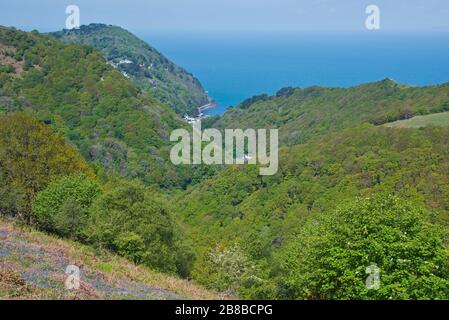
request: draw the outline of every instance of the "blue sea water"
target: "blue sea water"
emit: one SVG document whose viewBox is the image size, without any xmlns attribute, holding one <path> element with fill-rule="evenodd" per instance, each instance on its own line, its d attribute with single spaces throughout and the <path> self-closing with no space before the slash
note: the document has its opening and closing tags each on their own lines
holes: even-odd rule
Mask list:
<svg viewBox="0 0 449 320">
<path fill-rule="evenodd" d="M 230 106 L 235 106 L 246 98 L 262 93 L 273 94 L 285 86 L 303 87 L 315 85 L 346 87 L 368 82 L 378 81 L 388 77 L 400 83 L 418 85 L 428 85 L 449 82 L 449 33 L 389 33 L 368 31 L 364 33 L 224 33 L 191 33 L 143 32 L 137 33 L 141 38 L 156 48 L 173 61 L 195 75 L 218 104 L 216 108 L 209 110 L 209 114 L 221 114 Z"/>
</svg>

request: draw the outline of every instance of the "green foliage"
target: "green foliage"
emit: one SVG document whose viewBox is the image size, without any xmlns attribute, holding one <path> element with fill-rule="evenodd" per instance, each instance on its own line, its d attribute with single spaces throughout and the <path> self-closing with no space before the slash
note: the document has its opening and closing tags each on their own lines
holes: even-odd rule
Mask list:
<svg viewBox="0 0 449 320">
<path fill-rule="evenodd" d="M 51 129 L 23 112 L 8 115 L 0 116 L 0 192 L 5 196 L 1 198 L 0 213 L 17 216 L 27 221 L 32 221 L 31 206 L 37 193 L 45 189 L 49 182 L 58 177 L 69 174 L 83 173 L 89 176 L 93 176 L 93 172 L 74 148 L 66 143 L 63 138 L 53 133 Z"/>
<path fill-rule="evenodd" d="M 426 213 L 418 204 L 392 196 L 377 195 L 374 199 L 356 199 L 340 207 L 336 210 L 310 217 L 304 226 L 299 229 L 299 234 L 284 250 L 285 259 L 282 264 L 283 271 L 282 282 L 290 294 L 290 298 L 311 299 L 448 299 L 449 271 L 449 251 L 444 245 L 444 238 L 440 228 L 430 223 Z M 379 287 L 369 289 L 366 284 L 366 268 L 372 265 L 378 267 L 380 271 Z"/>
<path fill-rule="evenodd" d="M 138 235 L 132 232 L 124 232 L 117 237 L 114 241 L 114 244 L 119 254 L 137 263 L 141 262 L 145 255 L 145 244 L 143 239 Z"/>
<path fill-rule="evenodd" d="M 93 205 L 89 230 L 89 238 L 91 242 L 102 245 L 138 262 L 145 264 L 161 271 L 172 272 L 176 271 L 176 247 L 173 222 L 170 214 L 167 210 L 163 200 L 153 190 L 148 190 L 138 182 L 125 182 L 107 191 L 97 199 Z"/>
<path fill-rule="evenodd" d="M 193 276 L 201 281 L 203 285 L 216 290 L 226 291 L 232 294 L 240 293 L 242 289 L 249 287 L 255 283 L 263 281 L 256 276 L 257 271 L 256 267 L 251 261 L 241 250 L 238 245 L 233 245 L 228 247 L 224 246 L 218 246 L 208 251 L 197 264 L 193 272 Z"/>
<path fill-rule="evenodd" d="M 167 107 L 148 94 L 142 91 L 118 71 L 106 64 L 102 55 L 91 47 L 79 45 L 67 45 L 53 37 L 0 27 L 0 43 L 15 49 L 16 58 L 30 62 L 20 78 L 0 71 L 0 107 L 8 112 L 23 110 L 29 111 L 71 141 L 88 161 L 104 169 L 102 178 L 117 176 L 133 179 L 137 178 L 146 183 L 169 188 L 186 185 L 191 179 L 189 170 L 173 166 L 169 160 L 170 141 L 169 136 L 173 129 L 186 127 L 186 124 Z"/>
<path fill-rule="evenodd" d="M 16 72 L 15 71 L 14 67 L 10 65 L 1 65 L 0 63 L 0 73 L 4 73 L 8 74 Z"/>
<path fill-rule="evenodd" d="M 75 30 L 66 30 L 51 34 L 65 42 L 92 46 L 101 51 L 109 63 L 114 64 L 121 72 L 125 72 L 141 88 L 148 91 L 161 101 L 169 106 L 182 117 L 187 113 L 195 116 L 198 112 L 197 108 L 208 103 L 208 98 L 200 82 L 191 74 L 177 66 L 156 50 L 129 32 L 119 27 L 100 24 L 91 24 Z M 127 60 L 127 63 L 119 63 Z"/>
<path fill-rule="evenodd" d="M 358 196 L 369 196 L 379 193 L 391 193 L 423 204 L 428 208 L 435 210 L 437 222 L 446 228 L 449 224 L 449 189 L 447 185 L 449 169 L 449 128 L 431 128 L 398 130 L 370 125 L 363 125 L 339 133 L 325 136 L 319 140 L 280 151 L 280 169 L 274 177 L 258 177 L 257 167 L 245 166 L 228 167 L 224 171 L 179 195 L 173 208 L 184 225 L 188 240 L 196 250 L 199 260 L 207 255 L 211 243 L 226 241 L 238 242 L 243 253 L 264 271 L 259 277 L 274 287 L 277 279 L 284 272 L 279 268 L 282 261 L 278 252 L 289 245 L 305 219 L 311 215 L 319 215 L 332 210 L 341 203 Z M 283 290 L 277 289 L 277 297 L 284 297 Z M 197 274 L 197 280 L 204 283 L 202 274 Z"/>
<path fill-rule="evenodd" d="M 0 141 L 0 213 L 18 216 L 51 231 L 115 251 L 133 261 L 163 271 L 190 277 L 213 289 L 235 293 L 244 298 L 297 298 L 370 299 L 447 298 L 448 256 L 445 235 L 449 225 L 449 127 L 431 127 L 400 130 L 372 125 L 439 111 L 447 111 L 449 106 L 448 85 L 421 87 L 403 86 L 388 80 L 346 89 L 313 87 L 304 89 L 284 88 L 272 97 L 264 95 L 249 99 L 223 116 L 209 119 L 205 125 L 221 128 L 280 128 L 281 143 L 287 148 L 280 150 L 280 171 L 274 176 L 260 177 L 256 166 L 228 166 L 224 168 L 201 166 L 173 167 L 169 161 L 169 134 L 172 129 L 186 126 L 173 112 L 105 63 L 101 54 L 90 46 L 65 44 L 52 37 L 0 27 L 0 43 L 9 49 L 2 54 L 14 59 L 15 73 L 9 68 L 0 68 L 0 114 Z M 142 44 L 118 28 L 93 25 L 59 34 L 68 42 L 93 41 L 113 63 L 122 58 L 132 59 L 135 63 L 119 65 L 136 80 L 156 75 L 141 75 L 140 63 L 146 66 L 154 61 L 145 56 L 151 48 L 142 48 L 142 56 L 133 51 Z M 381 287 L 377 290 L 366 290 L 366 267 L 375 263 L 381 270 Z M 101 195 L 93 173 L 75 149 L 53 131 L 67 138 L 91 164 L 98 176 L 109 182 Z M 193 105 L 179 88 L 170 87 L 167 92 L 179 92 L 181 96 L 167 96 L 167 101 L 183 100 L 188 105 Z M 179 75 L 176 68 L 169 67 L 168 73 Z M 158 76 L 159 81 L 174 84 Z"/>
<path fill-rule="evenodd" d="M 336 132 L 363 123 L 382 124 L 398 120 L 411 118 L 411 116 L 446 111 L 449 105 L 448 84 L 422 87 L 401 85 L 388 78 L 380 82 L 364 84 L 357 87 L 343 88 L 310 87 L 302 89 L 283 88 L 275 96 L 269 97 L 265 95 L 254 97 L 245 101 L 235 108 L 229 110 L 211 126 L 219 129 L 232 128 L 274 128 L 279 129 L 279 136 L 281 144 L 290 145 L 307 142 L 317 137 L 332 132 Z"/>
<path fill-rule="evenodd" d="M 47 188 L 38 194 L 33 205 L 33 211 L 40 227 L 60 234 L 74 238 L 82 238 L 83 234 L 88 218 L 88 211 L 94 200 L 100 193 L 100 187 L 96 182 L 83 175 L 75 175 L 61 178 L 50 183 Z"/>
<path fill-rule="evenodd" d="M 177 243 L 176 254 L 176 260 L 175 262 L 176 266 L 177 274 L 184 278 L 190 278 L 197 257 L 196 256 L 194 249 L 186 245 L 185 241 L 182 237 L 183 233 L 178 231 L 177 234 L 178 239 Z"/>
<path fill-rule="evenodd" d="M 17 214 L 18 208 L 24 208 L 25 206 L 24 198 L 25 194 L 25 190 L 17 187 L 13 188 L 11 186 L 8 182 L 6 178 L 6 173 L 1 170 L 0 175 L 0 215 L 6 215 L 13 216 Z"/>
</svg>

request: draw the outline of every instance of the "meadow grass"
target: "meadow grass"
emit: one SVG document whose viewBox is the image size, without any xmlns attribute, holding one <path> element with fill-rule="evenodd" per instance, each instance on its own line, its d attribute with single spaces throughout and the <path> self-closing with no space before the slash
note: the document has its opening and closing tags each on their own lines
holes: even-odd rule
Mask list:
<svg viewBox="0 0 449 320">
<path fill-rule="evenodd" d="M 383 125 L 385 126 L 395 128 L 419 128 L 427 126 L 449 126 L 449 112 L 444 112 L 442 113 L 438 113 L 414 117 L 409 119 L 396 121 L 389 123 Z"/>
</svg>

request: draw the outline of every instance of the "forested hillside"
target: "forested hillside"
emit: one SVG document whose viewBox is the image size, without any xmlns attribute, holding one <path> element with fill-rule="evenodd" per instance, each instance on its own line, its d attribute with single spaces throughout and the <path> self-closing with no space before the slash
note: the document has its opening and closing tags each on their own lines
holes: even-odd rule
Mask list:
<svg viewBox="0 0 449 320">
<path fill-rule="evenodd" d="M 52 37 L 33 32 L 29 33 L 2 27 L 0 31 L 0 215 L 28 224 L 55 235 L 84 243 L 100 250 L 112 251 L 134 262 L 168 274 L 189 277 L 195 253 L 183 244 L 183 235 L 169 207 L 169 188 L 180 188 L 203 176 L 202 169 L 175 167 L 168 159 L 170 148 L 169 137 L 171 130 L 186 127 L 185 123 L 169 108 L 138 87 L 112 67 L 107 65 L 99 52 L 90 46 L 68 45 Z M 15 259 L 22 259 L 19 252 Z M 159 188 L 167 188 L 165 193 Z"/>
<path fill-rule="evenodd" d="M 281 90 L 274 96 L 265 95 L 254 97 L 243 102 L 235 108 L 229 110 L 221 117 L 208 126 L 220 128 L 280 128 L 280 139 L 283 144 L 293 145 L 298 143 L 302 143 L 318 135 L 337 131 L 359 123 L 368 122 L 376 125 L 403 119 L 408 119 L 415 115 L 421 115 L 449 110 L 449 84 L 425 87 L 408 86 L 399 84 L 389 79 L 375 83 L 371 83 L 349 88 L 339 88 L 311 87 L 302 89 L 298 88 L 285 88 Z"/>
<path fill-rule="evenodd" d="M 129 32 L 119 27 L 100 24 L 93 24 L 86 26 L 82 26 L 78 29 L 56 32 L 50 34 L 65 42 L 88 45 L 98 48 L 109 63 L 125 74 L 142 88 L 150 92 L 161 101 L 169 106 L 180 115 L 196 115 L 199 107 L 209 103 L 208 98 L 201 84 L 194 76 L 172 62 L 155 49 Z"/>
<path fill-rule="evenodd" d="M 387 219 L 372 203 L 394 202 L 399 204 L 391 214 L 405 220 L 386 224 L 396 232 L 409 232 L 400 225 L 421 229 L 406 217 L 409 210 L 423 211 L 419 221 L 446 230 L 449 224 L 449 152 L 447 146 L 449 142 L 449 128 L 433 128 L 397 130 L 369 125 L 363 125 L 335 134 L 327 135 L 314 142 L 283 150 L 280 155 L 280 170 L 276 176 L 262 178 L 255 167 L 241 166 L 230 167 L 220 174 L 189 190 L 176 201 L 176 213 L 185 223 L 185 230 L 200 256 L 193 271 L 199 281 L 208 287 L 234 290 L 245 296 L 263 298 L 386 298 L 449 297 L 442 288 L 449 284 L 448 254 L 443 235 L 434 234 L 427 240 L 418 240 L 415 233 L 404 234 L 403 238 L 397 236 L 384 238 L 381 234 L 382 222 L 369 219 Z M 338 234 L 332 237 L 326 233 L 320 234 L 332 251 L 328 261 L 306 266 L 311 278 L 299 285 L 295 278 L 306 276 L 297 269 L 305 267 L 292 258 L 292 250 L 307 250 L 318 234 L 310 235 L 306 243 L 302 235 L 303 229 L 313 224 L 315 220 L 333 213 L 341 205 L 358 203 L 350 213 L 360 226 L 354 229 L 350 223 L 347 227 L 357 234 Z M 364 269 L 372 263 L 383 269 L 398 272 L 398 276 L 384 292 L 368 293 L 364 287 Z M 426 267 L 418 265 L 431 258 L 434 244 L 443 255 Z M 355 241 L 358 236 L 374 237 L 371 244 L 367 243 L 360 247 Z M 388 246 L 399 246 L 402 241 L 410 241 L 410 245 L 404 245 L 400 252 L 389 252 Z M 310 259 L 323 259 L 318 247 L 307 253 Z M 428 286 L 420 288 L 414 279 L 424 280 L 426 276 L 432 279 Z M 351 289 L 343 288 L 353 282 L 347 276 L 355 277 L 355 271 L 360 272 Z M 400 259 L 407 259 L 405 274 L 401 275 Z M 326 228 L 338 227 L 334 216 Z M 331 269 L 334 262 L 341 263 L 339 271 Z M 235 262 L 231 267 L 225 263 L 226 259 Z M 294 263 L 296 269 L 290 270 L 289 263 Z M 357 217 L 357 209 L 365 212 Z M 344 236 L 348 237 L 348 242 L 341 242 Z M 419 262 L 418 251 L 424 255 Z M 323 277 L 322 282 L 316 283 L 318 277 Z M 357 256 L 365 256 L 360 261 Z M 233 278 L 229 273 L 238 275 Z"/>
<path fill-rule="evenodd" d="M 87 160 L 103 171 L 108 171 L 103 175 L 114 175 L 130 178 L 138 178 L 148 184 L 154 184 L 166 187 L 181 186 L 191 180 L 192 174 L 183 169 L 172 166 L 169 160 L 169 134 L 173 130 L 187 125 L 166 106 L 138 87 L 112 67 L 107 65 L 100 53 L 91 47 L 79 45 L 67 45 L 49 36 L 44 36 L 37 33 L 28 33 L 0 27 L 0 56 L 5 63 L 0 71 L 0 111 L 5 112 L 25 111 L 49 125 L 72 142 Z"/>
<path fill-rule="evenodd" d="M 171 130 L 187 126 L 172 110 L 106 63 L 100 51 L 88 45 L 67 44 L 51 36 L 0 27 L 0 215 L 58 237 L 83 244 L 90 255 L 117 254 L 134 264 L 173 276 L 187 278 L 210 289 L 243 298 L 274 299 L 449 299 L 449 273 L 449 127 L 431 122 L 420 128 L 391 128 L 381 124 L 418 115 L 449 110 L 449 84 L 424 87 L 403 86 L 389 80 L 346 89 L 330 88 L 282 89 L 275 97 L 262 96 L 251 98 L 219 119 L 211 118 L 208 124 L 220 128 L 280 128 L 281 143 L 279 172 L 272 176 L 260 176 L 257 166 L 173 166 L 169 160 Z M 0 294 L 18 293 L 10 285 L 26 286 L 30 272 L 19 261 L 51 261 L 41 254 L 47 251 L 41 240 L 36 245 L 43 250 L 25 252 L 13 226 L 1 222 L 0 238 L 6 245 L 0 252 L 3 267 L 0 271 Z M 367 269 L 370 265 L 380 270 L 380 286 L 374 290 L 366 287 Z M 87 270 L 121 268 L 97 261 Z M 137 279 L 124 277 L 123 286 L 136 283 Z M 139 276 L 151 295 L 155 288 Z M 37 272 L 54 272 L 46 265 Z M 106 281 L 102 286 L 118 287 Z M 43 290 L 42 297 L 54 294 Z M 210 296 L 202 291 L 197 297 Z M 18 267 L 22 273 L 10 272 Z"/>
</svg>

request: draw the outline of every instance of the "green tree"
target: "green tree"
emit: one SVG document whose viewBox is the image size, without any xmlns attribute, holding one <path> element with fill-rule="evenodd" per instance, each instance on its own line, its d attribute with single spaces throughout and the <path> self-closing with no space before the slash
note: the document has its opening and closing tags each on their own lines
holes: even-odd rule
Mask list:
<svg viewBox="0 0 449 320">
<path fill-rule="evenodd" d="M 58 179 L 50 183 L 47 188 L 38 194 L 33 205 L 33 211 L 40 226 L 50 231 L 56 232 L 62 235 L 74 238 L 81 238 L 88 219 L 88 210 L 97 196 L 100 194 L 100 187 L 97 182 L 82 175 L 76 175 L 74 176 L 69 176 Z"/>
<path fill-rule="evenodd" d="M 153 191 L 148 190 L 139 182 L 124 182 L 107 191 L 96 200 L 92 208 L 92 215 L 89 230 L 89 237 L 94 243 L 98 243 L 127 257 L 162 271 L 172 272 L 176 271 L 176 249 L 174 230 L 174 224 L 163 200 Z"/>
<path fill-rule="evenodd" d="M 125 232 L 119 235 L 118 235 L 114 242 L 115 247 L 117 248 L 117 252 L 128 259 L 133 261 L 136 263 L 140 263 L 145 255 L 145 244 L 143 239 L 138 235 L 132 232 Z"/>
<path fill-rule="evenodd" d="M 210 288 L 221 291 L 225 291 L 234 294 L 242 293 L 246 289 L 264 281 L 257 276 L 258 271 L 256 266 L 242 250 L 239 245 L 235 244 L 231 246 L 220 245 L 210 250 L 205 254 L 198 261 L 193 272 L 194 277 L 203 284 Z"/>
<path fill-rule="evenodd" d="M 4 187 L 9 188 L 8 195 L 20 200 L 11 206 L 12 201 L 5 199 L 0 199 L 0 212 L 6 212 L 29 222 L 33 221 L 31 206 L 37 193 L 45 188 L 49 182 L 57 177 L 78 173 L 83 173 L 89 176 L 94 176 L 92 171 L 76 149 L 66 143 L 64 139 L 53 132 L 50 128 L 23 112 L 0 116 L 0 176 Z"/>
<path fill-rule="evenodd" d="M 449 299 L 449 255 L 441 229 L 429 222 L 428 213 L 417 204 L 389 195 L 379 195 L 371 199 L 359 198 L 341 206 L 337 210 L 311 217 L 299 231 L 299 235 L 284 251 L 284 255 L 282 285 L 288 290 L 290 298 L 329 299 Z M 378 288 L 369 287 L 366 282 L 370 275 L 366 271 L 371 266 L 379 269 L 380 282 Z"/>
</svg>

